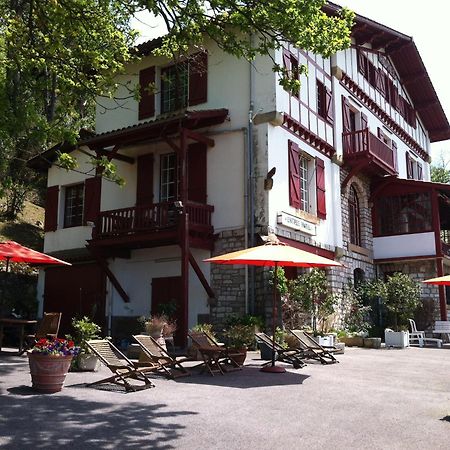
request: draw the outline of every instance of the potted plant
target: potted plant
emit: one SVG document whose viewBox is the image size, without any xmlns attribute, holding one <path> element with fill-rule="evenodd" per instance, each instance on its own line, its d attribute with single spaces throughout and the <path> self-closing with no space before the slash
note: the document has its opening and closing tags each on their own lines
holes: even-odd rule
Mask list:
<svg viewBox="0 0 450 450">
<path fill-rule="evenodd" d="M 72 325 L 75 331 L 74 342 L 80 347 L 80 351 L 75 360 L 76 366 L 79 370 L 86 371 L 97 371 L 100 364 L 99 358 L 92 354 L 86 344 L 87 341 L 100 338 L 101 327 L 93 322 L 93 321 L 86 316 L 80 319 L 73 318 Z"/>
<path fill-rule="evenodd" d="M 35 345 L 28 353 L 30 371 L 33 389 L 43 393 L 53 393 L 61 391 L 73 357 L 78 355 L 80 348 L 76 346 L 72 340 L 62 339 L 50 339 L 42 338 Z"/>
<path fill-rule="evenodd" d="M 254 329 L 254 325 L 234 324 L 224 331 L 224 335 L 226 339 L 228 348 L 229 348 L 231 354 L 233 354 L 233 358 L 239 365 L 243 365 L 245 361 L 248 347 L 253 345 L 255 340 Z"/>
<path fill-rule="evenodd" d="M 148 319 L 144 319 L 144 324 L 145 332 L 151 336 L 162 346 L 166 349 L 166 339 L 172 338 L 174 333 L 177 328 L 176 322 L 170 319 L 165 315 L 152 315 Z"/>
<path fill-rule="evenodd" d="M 215 340 L 217 340 L 216 334 L 213 328 L 213 325 L 209 323 L 203 323 L 201 324 L 194 325 L 191 330 L 194 332 L 200 332 L 198 333 L 204 332 L 209 335 L 209 336 Z M 202 356 L 200 352 L 193 346 L 190 346 L 188 350 L 188 355 L 193 358 L 197 360 L 202 360 Z"/>
<path fill-rule="evenodd" d="M 420 286 L 406 274 L 398 272 L 389 277 L 380 290 L 384 305 L 390 314 L 391 328 L 385 329 L 385 345 L 390 346 L 403 348 L 409 346 L 408 318 L 413 317 L 415 311 L 418 307 L 420 302 Z"/>
</svg>

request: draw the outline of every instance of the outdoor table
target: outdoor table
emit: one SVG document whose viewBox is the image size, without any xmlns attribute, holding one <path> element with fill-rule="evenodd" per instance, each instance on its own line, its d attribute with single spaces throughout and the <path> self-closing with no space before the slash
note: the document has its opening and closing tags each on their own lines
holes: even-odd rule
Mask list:
<svg viewBox="0 0 450 450">
<path fill-rule="evenodd" d="M 4 332 L 3 334 L 4 327 L 19 328 L 20 332 L 19 333 L 19 353 L 22 352 L 24 342 L 25 334 L 25 325 L 34 325 L 38 322 L 35 320 L 13 319 L 6 318 L 2 318 L 0 321 L 0 352 L 2 347 Z"/>
</svg>

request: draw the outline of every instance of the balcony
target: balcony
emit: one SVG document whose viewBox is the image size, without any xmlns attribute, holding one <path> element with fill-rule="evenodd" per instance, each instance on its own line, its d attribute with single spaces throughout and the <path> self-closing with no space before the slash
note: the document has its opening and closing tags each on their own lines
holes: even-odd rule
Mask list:
<svg viewBox="0 0 450 450">
<path fill-rule="evenodd" d="M 381 140 L 373 134 L 367 128 L 353 132 L 343 133 L 343 141 L 344 163 L 349 166 L 357 172 L 364 171 L 376 174 L 381 176 L 390 175 L 394 176 L 398 174 L 397 167 L 397 154 L 395 149 L 391 148 Z"/>
<path fill-rule="evenodd" d="M 165 245 L 177 244 L 180 239 L 179 212 L 172 203 L 158 203 L 142 206 L 138 206 L 100 212 L 96 224 L 90 245 L 100 247 L 115 246 L 129 249 L 150 247 Z M 201 248 L 210 247 L 213 236 L 213 228 L 211 224 L 211 215 L 214 210 L 213 206 L 199 203 L 187 202 L 186 209 L 189 219 L 189 236 L 191 243 L 196 244 Z"/>
</svg>

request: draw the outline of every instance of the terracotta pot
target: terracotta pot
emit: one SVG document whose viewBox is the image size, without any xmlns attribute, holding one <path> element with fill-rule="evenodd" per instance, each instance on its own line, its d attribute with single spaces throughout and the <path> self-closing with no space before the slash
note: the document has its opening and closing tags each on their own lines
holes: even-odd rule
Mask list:
<svg viewBox="0 0 450 450">
<path fill-rule="evenodd" d="M 242 348 L 238 349 L 231 348 L 229 351 L 230 355 L 235 362 L 241 366 L 243 366 L 244 363 L 247 355 L 247 348 Z"/>
<path fill-rule="evenodd" d="M 43 393 L 53 393 L 61 391 L 64 382 L 72 361 L 72 356 L 47 355 L 36 353 L 29 353 L 28 355 L 32 385 L 33 389 Z"/>
</svg>

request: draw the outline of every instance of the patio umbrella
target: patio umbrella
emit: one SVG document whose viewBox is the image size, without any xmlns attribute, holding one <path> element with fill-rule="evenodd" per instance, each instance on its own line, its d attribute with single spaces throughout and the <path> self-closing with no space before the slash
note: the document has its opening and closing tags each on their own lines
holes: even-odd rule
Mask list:
<svg viewBox="0 0 450 450">
<path fill-rule="evenodd" d="M 0 242 L 0 260 L 6 260 L 6 271 L 8 271 L 10 262 L 24 263 L 40 265 L 72 265 L 69 263 L 58 259 L 37 251 L 31 249 L 21 245 L 14 241 L 9 241 L 5 242 Z"/>
<path fill-rule="evenodd" d="M 437 285 L 449 285 L 450 287 L 450 275 L 440 277 L 426 280 L 422 281 L 425 283 Z"/>
<path fill-rule="evenodd" d="M 272 365 L 265 367 L 261 370 L 268 372 L 284 373 L 286 369 L 275 366 L 275 331 L 276 309 L 277 283 L 277 267 L 282 266 L 309 267 L 310 268 L 318 267 L 343 266 L 340 263 L 308 252 L 288 245 L 279 241 L 276 237 L 270 236 L 267 242 L 263 245 L 254 247 L 210 258 L 203 260 L 207 262 L 232 265 L 237 264 L 260 266 L 269 266 L 274 268 L 273 310 L 272 331 L 273 342 L 272 355 Z"/>
</svg>

